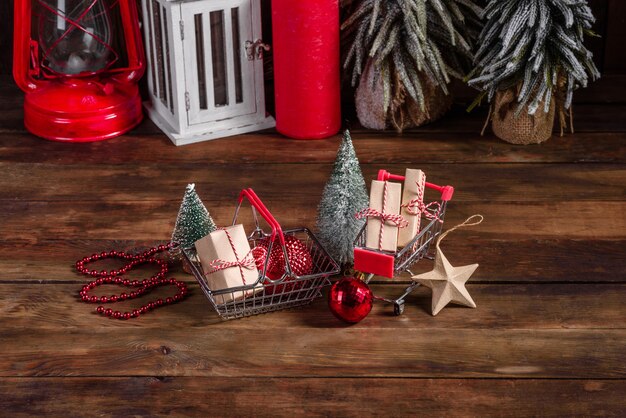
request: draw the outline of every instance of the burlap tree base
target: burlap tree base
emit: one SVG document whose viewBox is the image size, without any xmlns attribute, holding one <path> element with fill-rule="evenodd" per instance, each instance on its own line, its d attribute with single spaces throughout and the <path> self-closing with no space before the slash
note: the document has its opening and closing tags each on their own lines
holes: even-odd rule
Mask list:
<svg viewBox="0 0 626 418">
<path fill-rule="evenodd" d="M 382 78 L 375 70 L 374 64 L 370 61 L 366 66 L 360 80 L 355 96 L 357 115 L 361 124 L 366 128 L 370 129 L 383 130 L 387 128 L 394 128 L 400 132 L 404 129 L 421 126 L 441 118 L 450 108 L 452 104 L 452 95 L 446 95 L 443 91 L 424 76 L 421 80 L 425 99 L 425 107 L 423 111 L 418 104 L 410 98 L 399 81 L 395 79 L 396 87 L 392 91 L 389 109 L 385 110 L 384 101 L 384 92 Z"/>
<path fill-rule="evenodd" d="M 555 116 L 555 100 L 551 101 L 548 113 L 545 113 L 543 101 L 534 115 L 529 115 L 526 108 L 516 117 L 515 110 L 517 106 L 516 96 L 514 90 L 507 90 L 496 94 L 493 110 L 491 117 L 492 121 L 492 128 L 495 135 L 506 142 L 523 145 L 530 144 L 537 144 L 546 141 L 551 137 L 553 129 Z"/>
</svg>

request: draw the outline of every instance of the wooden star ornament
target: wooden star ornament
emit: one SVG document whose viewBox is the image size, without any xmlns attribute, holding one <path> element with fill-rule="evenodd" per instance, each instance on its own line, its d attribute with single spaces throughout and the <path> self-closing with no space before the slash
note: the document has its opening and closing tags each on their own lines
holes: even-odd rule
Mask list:
<svg viewBox="0 0 626 418">
<path fill-rule="evenodd" d="M 461 224 L 447 231 L 437 240 L 436 249 L 435 265 L 433 270 L 429 272 L 413 276 L 412 279 L 420 284 L 432 289 L 432 315 L 435 316 L 446 306 L 451 302 L 465 306 L 475 308 L 476 304 L 465 287 L 465 284 L 477 268 L 479 264 L 474 264 L 458 267 L 452 266 L 441 250 L 439 244 L 447 234 L 460 227 L 465 226 L 476 225 L 482 222 L 482 216 L 478 215 L 474 215 Z M 480 221 L 473 223 L 467 223 L 475 216 L 480 216 Z"/>
</svg>

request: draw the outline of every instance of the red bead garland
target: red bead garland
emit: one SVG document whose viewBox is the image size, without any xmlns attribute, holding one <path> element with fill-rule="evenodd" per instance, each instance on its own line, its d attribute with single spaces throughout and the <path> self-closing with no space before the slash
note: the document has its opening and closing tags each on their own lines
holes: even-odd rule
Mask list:
<svg viewBox="0 0 626 418">
<path fill-rule="evenodd" d="M 82 301 L 88 303 L 113 303 L 139 297 L 149 292 L 155 287 L 171 285 L 176 286 L 179 291 L 172 297 L 160 298 L 130 312 L 114 311 L 101 305 L 96 308 L 97 313 L 105 316 L 123 320 L 137 317 L 159 307 L 181 301 L 188 293 L 187 285 L 183 282 L 172 278 L 165 278 L 168 271 L 167 262 L 153 257 L 157 253 L 169 250 L 174 245 L 171 243 L 151 248 L 139 254 L 128 254 L 122 251 L 115 251 L 103 252 L 86 257 L 76 262 L 75 267 L 81 273 L 98 279 L 96 279 L 83 286 L 79 294 Z M 148 263 L 160 266 L 160 272 L 150 278 L 141 281 L 124 279 L 120 277 L 139 265 Z M 109 258 L 118 258 L 131 261 L 118 270 L 104 271 L 90 270 L 85 264 Z M 137 288 L 128 293 L 124 292 L 118 295 L 104 296 L 90 296 L 88 291 L 104 284 L 116 284 L 131 288 Z"/>
</svg>

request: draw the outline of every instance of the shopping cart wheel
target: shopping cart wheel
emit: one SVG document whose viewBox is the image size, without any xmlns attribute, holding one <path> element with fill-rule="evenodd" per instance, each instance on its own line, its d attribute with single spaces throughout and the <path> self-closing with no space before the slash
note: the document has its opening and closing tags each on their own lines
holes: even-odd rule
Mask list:
<svg viewBox="0 0 626 418">
<path fill-rule="evenodd" d="M 397 301 L 395 302 L 394 303 L 394 314 L 397 316 L 402 315 L 404 311 L 405 305 L 404 306 L 404 301 Z"/>
</svg>

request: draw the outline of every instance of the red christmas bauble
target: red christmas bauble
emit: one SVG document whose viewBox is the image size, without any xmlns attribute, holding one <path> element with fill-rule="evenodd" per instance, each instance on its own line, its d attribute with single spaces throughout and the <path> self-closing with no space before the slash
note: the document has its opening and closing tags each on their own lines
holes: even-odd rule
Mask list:
<svg viewBox="0 0 626 418">
<path fill-rule="evenodd" d="M 313 263 L 311 254 L 306 245 L 300 240 L 293 236 L 285 235 L 285 245 L 292 273 L 297 276 L 307 275 L 311 273 L 313 269 Z M 286 266 L 283 249 L 278 239 L 273 243 L 265 276 L 272 280 L 280 279 L 284 275 Z M 268 248 L 269 248 L 270 238 L 266 238 L 259 241 L 253 251 L 256 261 L 258 269 L 262 271 L 264 266 Z M 266 287 L 266 294 L 273 294 L 293 290 L 294 284 L 286 284 L 286 282 L 293 281 L 293 277 L 286 277 L 283 283 Z"/>
<path fill-rule="evenodd" d="M 267 247 L 263 245 L 258 245 L 252 249 L 252 253 L 255 260 L 256 266 L 259 271 L 262 271 L 264 267 L 266 258 L 267 256 Z"/>
<path fill-rule="evenodd" d="M 368 315 L 372 308 L 373 300 L 373 295 L 368 285 L 359 279 L 353 278 L 345 278 L 333 284 L 330 290 L 328 302 L 331 312 L 339 319 L 349 323 L 358 323 Z"/>
</svg>

